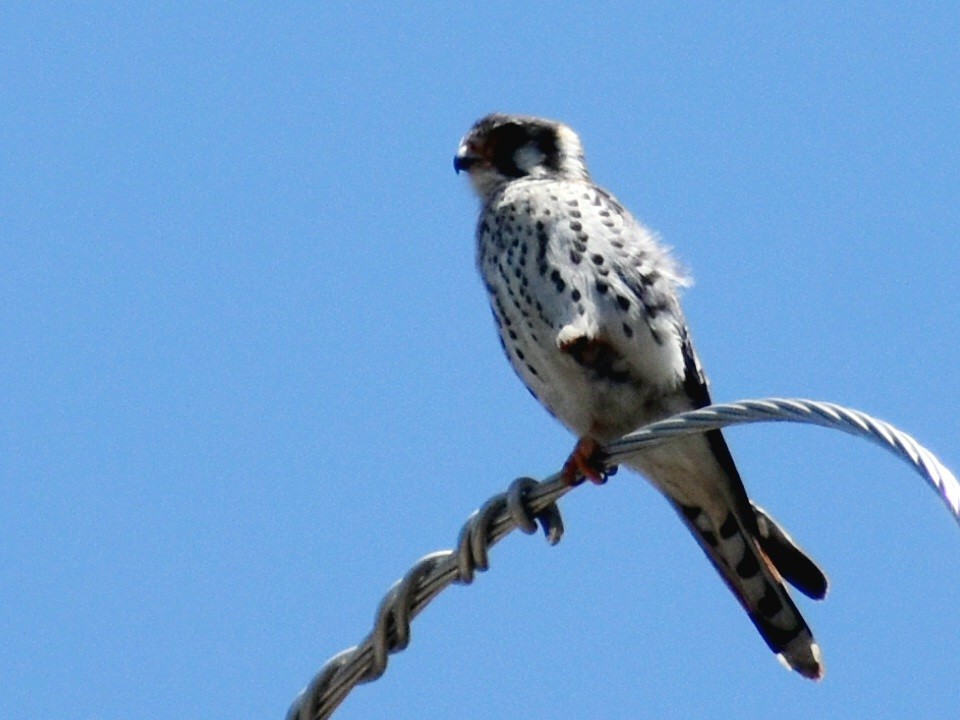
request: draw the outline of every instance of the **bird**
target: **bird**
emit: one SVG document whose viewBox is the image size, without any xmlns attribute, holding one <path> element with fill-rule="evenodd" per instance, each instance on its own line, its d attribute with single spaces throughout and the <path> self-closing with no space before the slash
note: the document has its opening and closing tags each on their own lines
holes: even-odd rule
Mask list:
<svg viewBox="0 0 960 720">
<path fill-rule="evenodd" d="M 562 471 L 567 484 L 605 481 L 603 445 L 645 424 L 712 403 L 706 379 L 678 299 L 689 278 L 669 250 L 609 192 L 592 182 L 579 136 L 565 123 L 539 117 L 493 113 L 478 120 L 461 140 L 454 158 L 455 171 L 466 173 L 481 204 L 476 233 L 476 263 L 485 286 L 502 348 L 514 370 L 533 396 L 579 438 Z M 767 512 L 751 501 L 721 430 L 710 430 L 640 451 L 623 463 L 645 477 L 669 502 L 747 614 L 768 646 L 788 668 L 817 681 L 825 673 L 820 648 L 784 584 L 788 583 L 812 599 L 824 599 L 829 582 L 821 569 Z"/>
</svg>

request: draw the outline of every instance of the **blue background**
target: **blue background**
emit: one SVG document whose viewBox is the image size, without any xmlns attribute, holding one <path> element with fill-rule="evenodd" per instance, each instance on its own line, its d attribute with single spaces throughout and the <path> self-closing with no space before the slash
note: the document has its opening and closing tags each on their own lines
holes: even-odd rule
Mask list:
<svg viewBox="0 0 960 720">
<path fill-rule="evenodd" d="M 914 434 L 955 469 L 960 465 L 958 270 L 960 263 L 960 11 L 948 3 L 674 5 L 670 3 L 417 3 L 405 9 L 327 0 L 321 4 L 118 3 L 8 4 L 0 14 L 0 536 L 0 717 L 277 718 L 327 657 L 365 636 L 382 593 L 423 553 L 451 546 L 468 513 L 519 475 L 547 476 L 559 468 L 574 440 L 528 396 L 501 356 L 473 260 L 476 201 L 450 163 L 460 137 L 478 117 L 496 109 L 564 119 L 581 134 L 594 176 L 673 246 L 696 280 L 684 303 L 717 401 L 774 395 L 828 399 L 871 412 Z M 847 718 L 956 717 L 960 712 L 960 531 L 909 467 L 862 441 L 814 428 L 762 425 L 727 432 L 749 489 L 825 566 L 834 584 L 825 604 L 799 601 L 823 648 L 828 676 L 818 685 L 782 670 L 672 512 L 648 484 L 624 472 L 603 488 L 583 487 L 563 501 L 568 536 L 554 549 L 537 537 L 511 537 L 493 551 L 491 572 L 442 595 L 415 623 L 410 650 L 392 658 L 384 678 L 353 693 L 335 717 L 712 717 Z"/>
</svg>

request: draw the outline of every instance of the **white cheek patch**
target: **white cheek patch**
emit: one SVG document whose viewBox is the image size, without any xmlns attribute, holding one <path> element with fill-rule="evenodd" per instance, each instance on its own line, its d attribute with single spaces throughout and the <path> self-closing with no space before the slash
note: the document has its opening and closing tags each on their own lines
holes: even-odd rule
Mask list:
<svg viewBox="0 0 960 720">
<path fill-rule="evenodd" d="M 529 144 L 523 146 L 516 151 L 514 156 L 514 160 L 518 168 L 531 174 L 537 168 L 541 166 L 545 158 L 544 153 L 534 146 Z"/>
</svg>

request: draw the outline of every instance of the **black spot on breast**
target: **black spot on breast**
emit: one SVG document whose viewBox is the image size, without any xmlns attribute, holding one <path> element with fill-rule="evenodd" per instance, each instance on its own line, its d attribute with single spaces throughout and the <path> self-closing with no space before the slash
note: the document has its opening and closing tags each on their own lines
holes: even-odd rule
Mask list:
<svg viewBox="0 0 960 720">
<path fill-rule="evenodd" d="M 537 239 L 538 246 L 537 247 L 537 262 L 543 264 L 545 260 L 549 238 L 545 230 L 538 230 Z"/>
<path fill-rule="evenodd" d="M 624 209 L 608 192 L 602 190 L 598 190 L 598 192 L 604 199 L 609 207 L 613 209 L 616 212 L 622 215 L 626 213 Z"/>
<path fill-rule="evenodd" d="M 525 356 L 523 352 L 518 348 L 514 351 L 516 352 L 516 356 L 521 360 L 525 360 Z"/>
<path fill-rule="evenodd" d="M 571 229 L 575 232 L 579 232 L 582 228 L 582 224 L 578 221 L 571 221 L 569 225 Z"/>
<path fill-rule="evenodd" d="M 633 337 L 633 330 L 631 326 L 623 322 L 622 326 L 625 336 L 629 338 Z"/>
<path fill-rule="evenodd" d="M 578 207 L 578 202 L 576 199 L 572 199 L 566 202 L 567 205 L 574 208 Z M 555 199 L 557 198 L 552 198 Z"/>
<path fill-rule="evenodd" d="M 608 284 L 602 281 L 597 281 L 596 284 L 597 291 L 601 294 L 606 294 L 609 288 Z"/>
<path fill-rule="evenodd" d="M 630 300 L 622 295 L 617 295 L 616 299 L 619 306 L 623 311 L 629 310 L 630 306 Z"/>
<path fill-rule="evenodd" d="M 512 321 L 508 314 L 506 313 L 504 308 L 499 297 L 494 295 L 494 302 L 497 312 L 502 320 L 505 327 L 509 327 L 512 325 Z"/>
<path fill-rule="evenodd" d="M 578 240 L 574 240 L 573 245 L 575 250 L 580 253 L 586 253 L 586 245 L 582 242 Z"/>
<path fill-rule="evenodd" d="M 554 270 L 550 276 L 551 281 L 553 282 L 558 293 L 562 293 L 567 285 L 560 275 L 559 270 Z"/>
<path fill-rule="evenodd" d="M 527 369 L 531 374 L 535 376 L 539 376 L 539 374 L 537 370 L 530 363 L 526 363 L 526 367 Z M 536 395 L 533 396 L 536 397 Z"/>
<path fill-rule="evenodd" d="M 568 212 L 570 216 L 576 218 L 580 218 L 582 217 L 582 213 L 578 210 L 572 210 Z"/>
<path fill-rule="evenodd" d="M 575 288 L 574 288 L 571 294 L 571 299 L 575 302 L 579 301 L 581 298 L 581 294 L 579 290 Z"/>
<path fill-rule="evenodd" d="M 574 264 L 580 264 L 582 257 L 580 254 L 574 251 L 570 251 L 570 261 Z"/>
<path fill-rule="evenodd" d="M 604 260 L 603 256 L 599 254 L 594 254 L 590 257 L 593 263 L 598 266 L 603 264 Z"/>
</svg>

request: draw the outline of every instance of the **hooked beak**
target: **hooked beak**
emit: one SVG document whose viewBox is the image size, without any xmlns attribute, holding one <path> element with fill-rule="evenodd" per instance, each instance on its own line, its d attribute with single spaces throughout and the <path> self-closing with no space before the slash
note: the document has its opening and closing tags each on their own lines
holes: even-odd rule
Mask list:
<svg viewBox="0 0 960 720">
<path fill-rule="evenodd" d="M 458 174 L 461 170 L 469 172 L 472 166 L 476 164 L 481 159 L 479 155 L 470 150 L 467 145 L 462 145 L 455 156 L 453 161 L 455 170 Z"/>
</svg>

